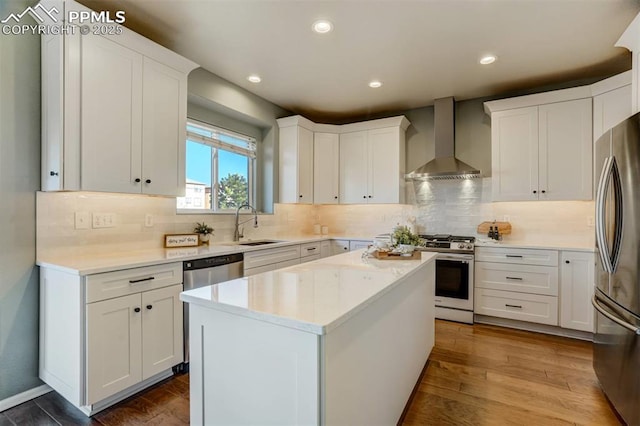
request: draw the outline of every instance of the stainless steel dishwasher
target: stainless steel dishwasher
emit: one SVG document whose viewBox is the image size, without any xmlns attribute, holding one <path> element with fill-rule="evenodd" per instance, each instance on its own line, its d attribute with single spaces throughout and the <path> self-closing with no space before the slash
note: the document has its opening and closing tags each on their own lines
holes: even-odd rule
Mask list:
<svg viewBox="0 0 640 426">
<path fill-rule="evenodd" d="M 219 283 L 242 277 L 243 275 L 243 253 L 224 255 L 187 261 L 183 262 L 183 281 L 184 291 Z M 184 360 L 185 364 L 189 362 L 189 307 L 187 303 L 184 303 Z"/>
</svg>

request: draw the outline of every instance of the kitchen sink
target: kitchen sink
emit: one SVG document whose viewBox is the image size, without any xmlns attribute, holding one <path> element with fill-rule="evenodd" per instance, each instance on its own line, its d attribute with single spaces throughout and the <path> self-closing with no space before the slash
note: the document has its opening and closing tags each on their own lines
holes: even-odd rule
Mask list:
<svg viewBox="0 0 640 426">
<path fill-rule="evenodd" d="M 250 241 L 240 242 L 236 243 L 239 245 L 248 246 L 257 246 L 271 244 L 283 242 L 284 241 L 272 240 L 257 240 L 255 241 Z"/>
</svg>

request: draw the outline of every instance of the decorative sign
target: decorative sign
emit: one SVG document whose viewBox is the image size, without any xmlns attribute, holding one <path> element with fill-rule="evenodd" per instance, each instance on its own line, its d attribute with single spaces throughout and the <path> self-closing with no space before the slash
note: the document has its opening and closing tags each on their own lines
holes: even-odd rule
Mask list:
<svg viewBox="0 0 640 426">
<path fill-rule="evenodd" d="M 182 247 L 190 247 L 199 245 L 199 238 L 198 234 L 165 234 L 165 248 Z"/>
</svg>

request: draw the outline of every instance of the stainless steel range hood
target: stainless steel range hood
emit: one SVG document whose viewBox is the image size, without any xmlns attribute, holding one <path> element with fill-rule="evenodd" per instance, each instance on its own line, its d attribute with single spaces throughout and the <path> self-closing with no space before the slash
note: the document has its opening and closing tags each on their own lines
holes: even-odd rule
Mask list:
<svg viewBox="0 0 640 426">
<path fill-rule="evenodd" d="M 453 97 L 435 99 L 434 107 L 435 158 L 412 172 L 405 175 L 405 179 L 411 181 L 418 181 L 438 179 L 457 179 L 476 178 L 480 177 L 480 171 L 454 157 L 455 139 L 454 102 Z"/>
</svg>

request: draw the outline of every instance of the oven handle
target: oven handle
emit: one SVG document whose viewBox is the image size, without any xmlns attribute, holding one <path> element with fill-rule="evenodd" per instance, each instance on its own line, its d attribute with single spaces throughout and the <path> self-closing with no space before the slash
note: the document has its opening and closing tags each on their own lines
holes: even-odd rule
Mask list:
<svg viewBox="0 0 640 426">
<path fill-rule="evenodd" d="M 474 260 L 474 255 L 460 254 L 441 254 L 439 253 L 436 258 L 436 260 L 468 260 L 466 261 Z"/>
</svg>

